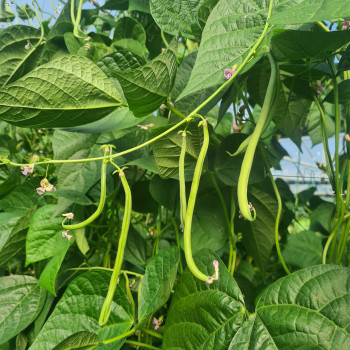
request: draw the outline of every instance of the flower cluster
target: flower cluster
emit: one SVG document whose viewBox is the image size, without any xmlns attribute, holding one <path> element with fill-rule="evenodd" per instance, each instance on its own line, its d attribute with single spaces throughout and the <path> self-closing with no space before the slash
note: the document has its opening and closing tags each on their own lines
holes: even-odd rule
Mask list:
<svg viewBox="0 0 350 350">
<path fill-rule="evenodd" d="M 163 316 L 160 316 L 158 320 L 156 317 L 153 318 L 152 323 L 154 326 L 154 330 L 157 330 L 159 327 L 163 322 Z"/>
<path fill-rule="evenodd" d="M 43 195 L 45 192 L 56 191 L 56 188 L 51 184 L 49 182 L 46 177 L 45 178 L 41 180 L 40 185 L 42 187 L 38 187 L 36 190 L 39 195 Z"/>
<path fill-rule="evenodd" d="M 228 80 L 236 73 L 237 69 L 237 65 L 233 65 L 231 69 L 225 69 L 224 72 L 224 77 Z"/>
<path fill-rule="evenodd" d="M 67 230 L 62 232 L 62 237 L 64 237 L 68 239 L 68 242 L 73 236 L 68 234 L 69 230 Z"/>
<path fill-rule="evenodd" d="M 27 166 L 22 166 L 21 169 L 22 169 L 21 173 L 25 176 L 29 175 L 27 174 L 32 174 L 34 170 L 34 163 L 32 163 Z"/>
<path fill-rule="evenodd" d="M 316 82 L 313 82 L 309 84 L 310 87 L 315 90 L 317 94 L 319 94 L 323 92 L 325 92 L 327 91 L 323 88 L 320 80 L 316 80 Z"/>
</svg>

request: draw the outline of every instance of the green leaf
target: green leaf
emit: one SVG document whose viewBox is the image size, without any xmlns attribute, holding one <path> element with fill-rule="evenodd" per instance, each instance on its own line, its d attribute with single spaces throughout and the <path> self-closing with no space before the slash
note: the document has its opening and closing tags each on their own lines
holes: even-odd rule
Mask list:
<svg viewBox="0 0 350 350">
<path fill-rule="evenodd" d="M 103 9 L 112 10 L 127 10 L 128 8 L 129 0 L 106 0 L 104 5 L 102 7 Z"/>
<path fill-rule="evenodd" d="M 114 34 L 113 43 L 116 47 L 121 48 L 125 50 L 130 51 L 140 56 L 144 55 L 146 39 L 146 34 L 144 28 L 134 19 L 130 17 L 121 17 L 115 25 L 115 29 Z"/>
<path fill-rule="evenodd" d="M 195 37 L 192 31 L 192 25 L 198 25 L 197 13 L 200 6 L 205 0 L 185 1 L 187 0 L 175 0 L 170 2 L 165 0 L 150 0 L 150 7 L 151 13 L 156 22 L 161 29 L 166 32 L 173 35 L 180 34 L 188 38 L 193 38 Z"/>
<path fill-rule="evenodd" d="M 345 81 L 341 81 L 338 85 L 338 92 L 339 104 L 346 104 L 349 102 L 350 98 L 350 80 L 343 80 Z M 335 104 L 334 103 L 334 90 L 331 90 L 329 94 L 325 97 L 324 101 Z"/>
<path fill-rule="evenodd" d="M 119 71 L 111 71 L 112 76 L 116 77 L 122 86 L 124 93 L 129 105 L 130 110 L 138 117 L 144 116 L 154 111 L 163 103 L 170 94 L 173 84 L 177 67 L 176 54 L 176 43 L 169 45 L 168 49 L 147 64 L 141 67 L 123 72 Z"/>
<path fill-rule="evenodd" d="M 167 315 L 163 340 L 163 345 L 162 349 L 166 350 L 195 349 L 218 350 L 226 350 L 232 338 L 245 320 L 245 308 L 243 300 L 243 296 L 236 282 L 227 270 L 225 266 L 218 256 L 210 251 L 205 250 L 194 259 L 199 269 L 206 275 L 210 275 L 214 274 L 213 260 L 219 261 L 219 280 L 215 281 L 211 284 L 196 279 L 187 268 L 181 276 L 181 281 L 175 291 L 169 311 Z"/>
<path fill-rule="evenodd" d="M 56 186 L 58 191 L 63 190 L 72 190 L 71 197 L 68 199 L 64 197 L 59 197 L 56 209 L 55 214 L 61 214 L 76 200 L 80 200 L 81 196 L 86 194 L 91 187 L 99 180 L 100 176 L 101 166 L 101 162 L 87 162 L 85 163 L 67 163 L 56 166 L 57 172 L 57 182 Z M 94 134 L 72 133 L 56 130 L 52 138 L 52 143 L 54 154 L 54 159 L 64 159 L 91 158 L 104 155 L 99 149 L 100 145 L 114 139 L 114 133 Z M 75 191 L 80 192 L 79 196 L 74 196 Z"/>
<path fill-rule="evenodd" d="M 271 16 L 268 23 L 285 25 L 309 23 L 326 20 L 333 22 L 345 18 L 350 17 L 350 10 L 346 3 L 342 0 L 286 0 L 273 7 Z"/>
<path fill-rule="evenodd" d="M 70 246 L 69 242 L 67 238 L 61 237 L 64 244 L 59 244 L 56 251 L 53 256 L 50 260 L 46 265 L 40 276 L 39 285 L 47 290 L 55 296 L 57 296 L 55 288 L 56 284 L 56 277 L 60 268 L 64 258 Z"/>
<path fill-rule="evenodd" d="M 350 297 L 348 284 L 350 276 L 347 268 L 332 265 L 319 265 L 306 268 L 280 279 L 267 288 L 260 297 L 256 307 L 256 313 L 251 315 L 234 337 L 228 349 L 232 350 L 251 349 L 289 349 L 293 348 L 300 349 L 333 349 L 346 350 L 350 341 L 350 336 L 348 326 L 350 319 Z"/>
<path fill-rule="evenodd" d="M 235 232 L 242 232 L 242 241 L 248 252 L 253 258 L 255 263 L 264 274 L 271 250 L 274 245 L 274 230 L 275 220 L 277 213 L 277 201 L 270 184 L 269 178 L 262 183 L 248 187 L 248 199 L 252 204 L 256 211 L 256 220 L 251 222 L 250 221 L 246 221 L 242 218 L 237 218 L 235 221 Z"/>
<path fill-rule="evenodd" d="M 197 91 L 221 84 L 225 83 L 224 72 L 225 68 L 231 68 L 235 64 L 240 65 L 247 56 L 262 33 L 265 24 L 267 12 L 267 2 L 260 0 L 253 2 L 246 3 L 239 0 L 220 0 L 209 16 L 203 32 L 201 44 L 198 52 L 198 56 L 188 84 L 178 99 Z M 245 69 L 251 66 L 260 59 L 261 55 L 259 52 L 249 63 Z"/>
<path fill-rule="evenodd" d="M 31 347 L 30 350 L 52 349 L 68 337 L 78 332 L 84 331 L 98 334 L 99 342 L 104 340 L 113 338 L 129 330 L 133 323 L 132 310 L 128 299 L 124 292 L 118 285 L 116 291 L 111 307 L 111 313 L 107 325 L 102 328 L 98 325 L 98 321 L 100 313 L 108 288 L 111 274 L 104 271 L 92 271 L 84 274 L 73 280 L 68 287 Z M 118 350 L 123 345 L 124 339 L 113 343 L 113 350 Z"/>
<path fill-rule="evenodd" d="M 87 331 L 82 331 L 74 334 L 70 336 L 63 341 L 54 348 L 53 350 L 74 350 L 72 349 L 90 350 L 95 349 L 99 344 L 98 340 L 98 336 L 94 333 L 86 332 Z"/>
<path fill-rule="evenodd" d="M 78 56 L 60 56 L 52 61 L 35 69 L 22 78 L 0 90 L 0 118 L 10 123 L 24 127 L 59 127 L 79 125 L 88 123 L 102 118 L 121 105 L 121 97 L 117 90 L 101 70 L 89 59 Z M 89 96 L 88 100 L 83 96 Z"/>
<path fill-rule="evenodd" d="M 0 200 L 0 208 L 7 212 L 11 212 L 15 211 L 19 213 L 23 213 L 30 208 L 34 206 L 39 202 L 40 198 L 36 191 L 36 188 L 39 187 L 39 182 L 37 179 L 33 179 L 29 181 L 27 181 L 13 190 L 4 198 Z"/>
<path fill-rule="evenodd" d="M 76 55 L 81 47 L 81 45 L 79 41 L 77 39 L 72 32 L 68 32 L 64 34 L 64 41 L 67 48 L 70 54 L 75 55 Z"/>
<path fill-rule="evenodd" d="M 298 233 L 289 235 L 288 240 L 282 255 L 286 263 L 295 266 L 302 268 L 322 263 L 322 237 L 315 232 L 311 231 L 304 231 Z"/>
<path fill-rule="evenodd" d="M 16 350 L 25 350 L 27 346 L 27 338 L 23 333 L 19 333 L 17 337 L 16 338 Z"/>
<path fill-rule="evenodd" d="M 194 110 L 195 106 L 199 106 L 203 102 L 211 95 L 217 90 L 217 86 L 207 89 L 198 91 L 194 93 L 185 96 L 179 100 L 177 98 L 182 92 L 186 86 L 190 78 L 191 73 L 195 64 L 198 52 L 194 51 L 183 59 L 180 65 L 175 79 L 174 86 L 171 93 L 172 100 L 175 101 L 176 99 L 175 107 L 181 112 L 185 115 L 188 115 Z M 201 114 L 204 115 L 217 104 L 222 95 L 225 91 L 219 94 L 202 109 L 201 110 Z"/>
<path fill-rule="evenodd" d="M 149 189 L 152 196 L 159 204 L 170 210 L 176 210 L 176 204 L 179 199 L 179 182 L 174 179 L 162 179 L 159 175 L 154 175 L 151 180 Z"/>
<path fill-rule="evenodd" d="M 79 228 L 81 229 L 76 229 L 74 232 L 74 236 L 78 247 L 80 251 L 83 255 L 86 255 L 90 248 L 87 240 L 85 234 L 85 228 Z"/>
<path fill-rule="evenodd" d="M 303 124 L 305 123 L 305 117 L 308 111 L 311 104 L 311 101 L 305 99 L 291 98 L 289 90 L 284 86 L 282 85 L 281 89 L 276 99 L 274 109 L 273 111 L 274 115 L 273 119 L 280 131 L 287 136 L 300 148 L 301 146 L 301 140 Z"/>
<path fill-rule="evenodd" d="M 73 30 L 73 26 L 70 14 L 71 6 L 71 1 L 73 0 L 68 0 L 64 6 L 59 16 L 50 30 L 49 34 L 48 35 L 48 40 L 55 39 L 53 38 L 63 37 L 65 33 L 74 31 Z M 76 13 L 79 2 L 75 1 L 75 13 Z"/>
<path fill-rule="evenodd" d="M 227 152 L 233 154 L 238 148 L 241 143 L 246 139 L 247 135 L 235 133 L 228 136 L 224 139 L 220 145 L 215 161 L 215 174 L 225 185 L 230 186 L 235 186 L 237 185 L 242 163 L 243 162 L 244 154 L 239 155 L 234 157 L 230 156 Z M 252 184 L 260 182 L 264 179 L 264 166 L 261 158 L 258 152 L 255 153 L 251 174 L 249 178 L 249 183 Z"/>
<path fill-rule="evenodd" d="M 128 233 L 128 237 L 125 249 L 124 256 L 126 260 L 134 265 L 138 266 L 143 268 L 146 264 L 148 257 L 152 255 L 152 246 L 149 241 L 144 238 L 135 228 L 131 226 Z"/>
<path fill-rule="evenodd" d="M 38 286 L 37 280 L 33 277 L 29 276 L 17 275 L 19 276 L 9 276 L 0 278 L 0 335 L 1 343 L 5 342 L 13 337 L 23 330 L 32 323 L 40 312 L 44 304 L 47 294 L 45 290 Z"/>
<path fill-rule="evenodd" d="M 179 252 L 177 247 L 170 247 L 161 251 L 150 260 L 148 262 L 146 266 L 146 271 L 142 281 L 140 296 L 138 307 L 138 327 L 143 323 L 167 301 L 171 293 L 175 281 L 179 259 Z"/>
<path fill-rule="evenodd" d="M 158 173 L 162 178 L 166 178 L 170 177 L 178 172 L 179 160 L 182 144 L 182 136 L 178 132 L 181 130 L 176 129 L 160 139 L 152 143 L 153 154 L 158 168 Z M 198 127 L 198 123 L 190 123 L 187 129 L 188 132 L 186 138 L 186 147 L 185 166 L 192 164 L 198 157 L 200 151 L 203 138 L 203 134 L 202 129 Z M 166 131 L 171 126 L 168 125 L 152 130 L 151 137 L 152 138 Z"/>
<path fill-rule="evenodd" d="M 128 12 L 131 13 L 131 11 L 137 11 L 146 13 L 150 14 L 150 7 L 149 0 L 129 0 L 129 5 Z"/>
<path fill-rule="evenodd" d="M 26 231 L 30 224 L 30 221 L 37 207 L 34 206 L 26 211 L 19 219 L 16 213 L 16 217 L 15 224 L 8 230 L 4 232 L 2 226 L 0 226 L 0 266 L 5 266 L 6 264 L 12 257 L 17 256 L 25 249 Z M 5 227 L 11 225 L 14 221 L 6 219 L 6 223 Z M 0 221 L 2 220 L 4 215 L 10 215 L 7 213 L 0 213 Z"/>
<path fill-rule="evenodd" d="M 32 18 L 31 19 L 35 17 L 35 11 L 28 5 L 22 5 L 20 6 L 16 5 L 16 9 L 18 17 L 23 20 L 28 20 L 28 18 Z"/>
<path fill-rule="evenodd" d="M 26 265 L 38 261 L 51 257 L 66 249 L 67 245 L 67 239 L 61 236 L 63 229 L 61 225 L 62 221 L 62 217 L 52 217 L 56 207 L 55 205 L 45 205 L 37 210 L 33 215 L 27 235 L 26 240 Z"/>
<path fill-rule="evenodd" d="M 0 64 L 2 68 L 0 74 L 0 87 L 8 84 L 19 78 L 26 73 L 27 73 L 30 67 L 29 63 L 36 49 L 36 45 L 40 38 L 40 30 L 32 27 L 21 25 L 17 25 L 6 28 L 0 32 Z M 29 49 L 24 48 L 28 43 L 28 39 L 30 43 Z"/>
<path fill-rule="evenodd" d="M 301 31 L 295 30 L 283 30 L 281 31 L 275 31 L 275 35 L 272 37 L 271 46 L 274 57 L 278 60 L 294 60 L 311 58 L 312 59 L 325 59 L 350 41 L 350 31 L 322 32 Z"/>
</svg>

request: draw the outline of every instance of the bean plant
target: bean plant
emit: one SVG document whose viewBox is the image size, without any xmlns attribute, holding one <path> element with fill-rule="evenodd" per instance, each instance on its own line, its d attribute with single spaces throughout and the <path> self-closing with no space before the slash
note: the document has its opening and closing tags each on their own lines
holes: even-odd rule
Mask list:
<svg viewBox="0 0 350 350">
<path fill-rule="evenodd" d="M 255 0 L 160 0 L 52 1 L 43 9 L 38 2 L 11 1 L 0 1 L 0 271 L 0 349 L 34 350 L 99 349 L 227 350 L 248 349 L 322 349 L 347 350 L 350 346 L 350 276 L 349 272 L 350 188 L 350 3 L 343 0 Z M 287 182 L 272 175 L 288 152 L 279 141 L 288 137 L 300 150 L 303 136 L 309 136 L 313 145 L 323 144 L 323 163 L 314 158 L 318 173 L 331 186 L 333 194 L 327 198 L 316 194 L 316 187 L 293 193 Z"/>
</svg>

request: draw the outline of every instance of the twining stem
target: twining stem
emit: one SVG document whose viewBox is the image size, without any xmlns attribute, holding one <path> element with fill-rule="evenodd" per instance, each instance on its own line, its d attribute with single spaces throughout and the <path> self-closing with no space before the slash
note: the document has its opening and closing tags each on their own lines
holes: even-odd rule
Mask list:
<svg viewBox="0 0 350 350">
<path fill-rule="evenodd" d="M 125 338 L 134 334 L 136 330 L 137 329 L 133 328 L 132 329 L 116 337 L 102 341 L 102 344 L 109 344 L 118 340 Z"/>
<path fill-rule="evenodd" d="M 84 0 L 80 0 L 78 7 L 77 15 L 75 19 L 73 33 L 75 37 L 80 38 L 85 38 L 78 34 L 80 21 L 81 21 L 82 8 Z M 73 15 L 74 13 L 74 6 L 73 8 Z M 74 3 L 74 1 L 71 2 Z"/>
<path fill-rule="evenodd" d="M 111 305 L 117 284 L 123 260 L 125 247 L 130 224 L 131 217 L 132 203 L 131 191 L 126 179 L 123 171 L 119 169 L 118 171 L 124 189 L 125 195 L 125 204 L 124 213 L 121 232 L 118 245 L 118 249 L 113 272 L 110 282 L 108 292 L 102 308 L 99 320 L 99 325 L 102 326 L 106 324 L 108 320 L 111 310 Z"/>
<path fill-rule="evenodd" d="M 222 90 L 228 85 L 232 82 L 232 81 L 244 67 L 246 64 L 252 57 L 255 54 L 256 50 L 264 38 L 265 35 L 269 28 L 269 23 L 268 21 L 271 15 L 273 6 L 274 0 L 270 0 L 269 3 L 269 7 L 265 26 L 262 33 L 254 45 L 251 49 L 246 57 L 235 72 L 230 79 L 229 79 L 220 87 L 208 98 L 201 104 L 190 113 L 189 116 L 192 116 L 198 113 L 198 111 L 202 108 L 208 103 Z"/>
<path fill-rule="evenodd" d="M 328 142 L 328 137 L 326 121 L 325 117 L 324 112 L 317 98 L 314 93 L 313 99 L 315 103 L 319 110 L 321 118 L 322 123 L 321 126 L 323 146 L 325 151 L 326 157 L 327 168 L 329 168 L 331 172 L 331 176 L 330 180 L 333 185 L 335 182 L 335 177 L 334 170 L 332 162 L 332 158 L 330 152 Z"/>
<path fill-rule="evenodd" d="M 127 344 L 133 345 L 133 347 L 139 348 L 143 348 L 155 350 L 162 350 L 158 347 L 156 347 L 145 343 L 134 341 L 130 341 L 128 340 L 124 342 Z"/>
<path fill-rule="evenodd" d="M 202 170 L 204 161 L 207 151 L 209 144 L 209 136 L 207 122 L 208 121 L 204 120 L 202 122 L 204 137 L 202 146 L 196 165 L 193 178 L 191 189 L 189 197 L 185 220 L 184 235 L 184 244 L 185 256 L 187 264 L 193 275 L 202 281 L 206 281 L 208 277 L 199 270 L 194 261 L 192 256 L 191 241 L 191 234 L 192 220 L 196 198 L 197 194 Z"/>
<path fill-rule="evenodd" d="M 32 4 L 38 21 L 40 26 L 41 31 L 41 35 L 39 40 L 36 44 L 35 47 L 37 47 L 42 43 L 44 36 L 44 30 L 42 22 L 39 15 L 35 4 L 33 0 Z M 25 7 L 24 8 L 25 10 Z"/>
<path fill-rule="evenodd" d="M 91 223 L 99 216 L 102 211 L 104 207 L 106 196 L 106 171 L 108 160 L 104 159 L 102 163 L 101 172 L 101 190 L 100 201 L 98 206 L 95 212 L 88 218 L 82 222 L 81 222 L 77 224 L 66 225 L 65 222 L 67 219 L 67 217 L 63 220 L 62 225 L 63 228 L 69 230 L 74 230 L 85 227 L 86 226 Z M 105 152 L 105 156 L 107 153 L 109 152 Z"/>
<path fill-rule="evenodd" d="M 277 201 L 278 207 L 277 215 L 276 217 L 274 230 L 275 234 L 275 243 L 277 251 L 278 256 L 281 264 L 282 264 L 283 268 L 289 276 L 290 272 L 286 265 L 282 255 L 279 243 L 279 227 L 280 219 L 282 211 L 282 203 L 280 195 L 272 174 L 270 168 L 266 154 L 264 149 L 262 145 L 260 144 L 259 143 L 259 148 L 261 152 L 262 157 L 265 164 L 265 166 L 268 171 L 270 180 L 274 190 Z"/>
<path fill-rule="evenodd" d="M 248 202 L 247 193 L 248 182 L 251 169 L 257 145 L 265 124 L 268 118 L 274 96 L 275 86 L 277 79 L 277 69 L 276 64 L 271 54 L 268 52 L 268 57 L 270 62 L 271 68 L 271 74 L 265 97 L 260 116 L 253 133 L 252 134 L 242 163 L 241 170 L 238 181 L 238 185 L 237 190 L 239 207 L 242 215 L 248 220 L 251 221 L 255 220 L 255 209 L 252 216 Z"/>
</svg>

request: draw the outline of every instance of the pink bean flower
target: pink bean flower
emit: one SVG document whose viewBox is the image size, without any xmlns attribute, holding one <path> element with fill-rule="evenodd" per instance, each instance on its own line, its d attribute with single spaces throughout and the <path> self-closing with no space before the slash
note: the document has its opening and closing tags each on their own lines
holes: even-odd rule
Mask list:
<svg viewBox="0 0 350 350">
<path fill-rule="evenodd" d="M 236 73 L 237 69 L 237 65 L 232 66 L 232 69 L 225 69 L 224 72 L 224 77 L 228 80 Z"/>
</svg>

